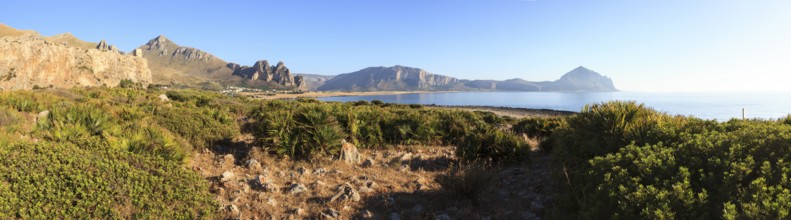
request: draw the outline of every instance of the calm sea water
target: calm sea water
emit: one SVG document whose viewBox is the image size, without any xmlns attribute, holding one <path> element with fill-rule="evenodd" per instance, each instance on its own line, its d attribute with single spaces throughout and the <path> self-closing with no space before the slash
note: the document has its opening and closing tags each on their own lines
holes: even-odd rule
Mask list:
<svg viewBox="0 0 791 220">
<path fill-rule="evenodd" d="M 370 101 L 379 100 L 388 103 L 452 105 L 466 105 L 528 108 L 562 110 L 579 112 L 587 104 L 615 100 L 631 100 L 639 102 L 660 111 L 675 115 L 689 115 L 701 118 L 723 121 L 742 117 L 742 108 L 745 108 L 746 118 L 777 118 L 784 117 L 791 113 L 791 92 L 715 92 L 681 93 L 615 92 L 450 92 L 446 93 L 435 93 L 367 96 L 326 97 L 318 99 L 325 101 L 333 101 L 346 102 L 362 100 Z"/>
</svg>

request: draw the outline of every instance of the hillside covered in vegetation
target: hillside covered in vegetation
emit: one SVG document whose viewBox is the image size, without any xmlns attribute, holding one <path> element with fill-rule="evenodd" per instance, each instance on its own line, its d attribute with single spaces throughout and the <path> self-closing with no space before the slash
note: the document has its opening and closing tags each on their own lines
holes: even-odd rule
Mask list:
<svg viewBox="0 0 791 220">
<path fill-rule="evenodd" d="M 219 198 L 230 175 L 201 176 L 207 167 L 189 166 L 205 152 L 234 152 L 230 157 L 260 152 L 278 158 L 288 158 L 298 164 L 326 164 L 339 159 L 344 152 L 344 140 L 362 151 L 393 151 L 405 146 L 418 149 L 433 146 L 450 146 L 459 161 L 436 172 L 447 173 L 429 181 L 442 187 L 437 192 L 457 195 L 452 200 L 469 201 L 470 212 L 422 206 L 414 218 L 432 218 L 452 212 L 452 217 L 479 216 L 474 210 L 500 211 L 484 202 L 493 199 L 490 173 L 508 173 L 514 169 L 540 163 L 550 168 L 548 175 L 553 183 L 541 187 L 551 189 L 541 196 L 552 202 L 545 210 L 527 202 L 531 217 L 562 218 L 728 218 L 772 219 L 787 218 L 791 209 L 791 165 L 791 118 L 776 120 L 736 120 L 721 122 L 666 115 L 632 102 L 613 102 L 592 105 L 571 116 L 534 118 L 502 117 L 489 112 L 431 108 L 426 106 L 389 104 L 380 102 L 326 103 L 311 99 L 283 100 L 255 100 L 202 91 L 144 89 L 128 83 L 119 88 L 52 89 L 0 93 L 0 190 L 0 218 L 149 218 L 208 219 L 229 217 L 228 213 L 257 213 L 264 216 L 269 211 L 255 211 L 253 206 L 227 206 Z M 341 205 L 327 208 L 333 216 L 366 217 Z M 275 193 L 260 181 L 250 183 L 263 193 Z M 273 191 L 291 193 L 299 183 Z M 404 208 L 414 211 L 418 206 L 402 207 L 387 205 L 387 210 Z M 372 196 L 365 196 L 362 203 L 375 203 Z M 530 161 L 537 155 L 544 155 L 548 160 Z M 303 217 L 326 217 L 323 212 Z M 415 191 L 414 196 L 435 196 Z M 348 166 L 372 166 L 358 163 Z"/>
</svg>

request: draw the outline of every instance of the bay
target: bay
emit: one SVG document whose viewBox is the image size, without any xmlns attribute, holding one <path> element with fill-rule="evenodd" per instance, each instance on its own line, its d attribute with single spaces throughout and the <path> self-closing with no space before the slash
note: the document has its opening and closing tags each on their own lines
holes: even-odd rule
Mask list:
<svg viewBox="0 0 791 220">
<path fill-rule="evenodd" d="M 362 100 L 368 101 L 379 100 L 388 103 L 458 106 L 485 106 L 559 110 L 579 112 L 587 104 L 598 103 L 615 100 L 635 101 L 662 112 L 674 115 L 694 116 L 699 118 L 725 121 L 734 118 L 741 118 L 743 108 L 747 118 L 775 119 L 791 114 L 791 92 L 623 92 L 451 92 L 386 95 L 325 97 L 317 99 L 324 101 L 351 102 Z"/>
</svg>

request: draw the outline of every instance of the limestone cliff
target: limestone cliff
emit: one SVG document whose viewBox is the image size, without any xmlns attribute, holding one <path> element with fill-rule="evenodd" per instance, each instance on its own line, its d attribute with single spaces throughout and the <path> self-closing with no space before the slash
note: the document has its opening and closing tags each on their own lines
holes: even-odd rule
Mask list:
<svg viewBox="0 0 791 220">
<path fill-rule="evenodd" d="M 151 74 L 146 61 L 140 57 L 125 55 L 116 52 L 82 48 L 77 45 L 70 45 L 66 43 L 51 41 L 37 34 L 27 34 L 15 36 L 8 35 L 0 39 L 0 89 L 5 90 L 31 89 L 35 87 L 47 87 L 68 88 L 76 86 L 117 86 L 121 80 L 128 79 L 146 85 L 151 82 Z"/>
<path fill-rule="evenodd" d="M 276 83 L 286 87 L 304 88 L 303 78 L 300 76 L 293 76 L 289 70 L 282 61 L 277 63 L 275 66 L 270 66 L 267 60 L 259 60 L 252 67 L 246 66 L 241 66 L 235 63 L 228 63 L 226 66 L 233 71 L 233 75 L 242 77 L 250 80 Z"/>
<path fill-rule="evenodd" d="M 392 67 L 370 67 L 353 73 L 341 74 L 325 82 L 318 90 L 336 90 L 359 91 L 392 90 L 390 91 L 403 90 L 444 90 L 453 89 L 461 84 L 459 79 L 441 75 L 433 74 L 421 69 L 396 65 Z"/>
</svg>

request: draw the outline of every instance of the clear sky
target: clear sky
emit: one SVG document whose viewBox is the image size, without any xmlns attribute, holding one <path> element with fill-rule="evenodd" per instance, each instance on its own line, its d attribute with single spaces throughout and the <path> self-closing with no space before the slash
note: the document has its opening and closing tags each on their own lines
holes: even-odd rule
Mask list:
<svg viewBox="0 0 791 220">
<path fill-rule="evenodd" d="M 69 31 L 80 39 L 96 42 L 103 39 L 127 52 L 162 34 L 181 45 L 199 48 L 230 62 L 252 65 L 255 60 L 284 61 L 293 72 L 331 75 L 352 72 L 366 67 L 401 65 L 419 67 L 434 73 L 469 79 L 498 79 L 521 78 L 535 81 L 556 79 L 566 72 L 581 65 L 611 77 L 619 89 L 639 91 L 791 90 L 791 1 L 703 0 L 432 0 L 313 0 L 238 1 L 68 1 L 8 0 L 0 4 L 0 22 L 19 29 L 34 29 L 47 36 Z"/>
</svg>

